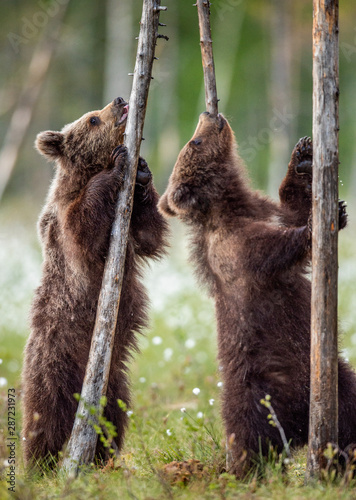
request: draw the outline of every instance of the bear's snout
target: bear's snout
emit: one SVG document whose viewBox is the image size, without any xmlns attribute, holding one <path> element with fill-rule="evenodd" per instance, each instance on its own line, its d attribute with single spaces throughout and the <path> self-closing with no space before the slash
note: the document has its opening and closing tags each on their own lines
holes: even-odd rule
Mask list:
<svg viewBox="0 0 356 500">
<path fill-rule="evenodd" d="M 128 103 L 121 97 L 117 97 L 112 103 L 111 106 L 111 110 L 112 114 L 116 117 L 116 121 L 115 126 L 123 125 L 126 119 L 127 119 L 129 107 Z"/>
<path fill-rule="evenodd" d="M 126 104 L 125 100 L 121 97 L 117 97 L 113 102 L 114 107 L 115 106 L 118 106 L 122 104 Z"/>
</svg>

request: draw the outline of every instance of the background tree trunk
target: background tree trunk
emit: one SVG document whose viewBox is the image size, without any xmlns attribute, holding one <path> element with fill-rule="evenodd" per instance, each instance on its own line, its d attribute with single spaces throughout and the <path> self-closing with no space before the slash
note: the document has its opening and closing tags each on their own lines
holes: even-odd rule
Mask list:
<svg viewBox="0 0 356 500">
<path fill-rule="evenodd" d="M 313 207 L 312 274 L 311 329 L 311 384 L 310 407 L 309 442 L 307 470 L 307 479 L 318 475 L 327 463 L 323 453 L 329 442 L 337 444 L 338 436 L 338 399 L 337 388 L 338 366 L 337 309 L 338 254 L 338 120 L 338 100 L 339 92 L 338 69 L 338 0 L 314 0 L 313 41 Z"/>
<path fill-rule="evenodd" d="M 7 130 L 2 148 L 0 151 L 0 201 L 2 197 L 17 161 L 20 149 L 23 144 L 32 119 L 33 114 L 49 69 L 50 64 L 54 52 L 59 40 L 59 32 L 61 28 L 63 19 L 69 2 L 69 0 L 60 8 L 58 13 L 49 21 L 43 34 L 35 49 L 31 60 L 23 89 L 18 101 Z"/>
</svg>

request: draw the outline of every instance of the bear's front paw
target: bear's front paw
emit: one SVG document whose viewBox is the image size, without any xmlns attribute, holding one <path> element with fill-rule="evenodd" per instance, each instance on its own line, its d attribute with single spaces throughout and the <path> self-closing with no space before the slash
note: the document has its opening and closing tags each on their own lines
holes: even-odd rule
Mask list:
<svg viewBox="0 0 356 500">
<path fill-rule="evenodd" d="M 117 182 L 121 185 L 123 181 L 127 158 L 127 148 L 123 145 L 118 145 L 113 151 L 111 155 L 109 164 L 110 174 L 114 176 L 117 180 Z"/>
<path fill-rule="evenodd" d="M 145 187 L 149 184 L 152 179 L 152 174 L 150 170 L 146 161 L 141 157 L 139 157 L 138 165 L 137 169 L 136 184 Z"/>
<path fill-rule="evenodd" d="M 110 167 L 115 168 L 123 169 L 125 166 L 128 154 L 126 146 L 122 145 L 117 146 L 112 152 L 110 159 Z"/>
<path fill-rule="evenodd" d="M 310 211 L 307 223 L 307 242 L 309 247 L 311 247 L 312 241 L 313 222 L 312 215 L 312 211 Z"/>
<path fill-rule="evenodd" d="M 346 227 L 347 223 L 348 215 L 346 211 L 347 204 L 345 201 L 341 200 L 339 200 L 339 210 L 338 208 L 339 216 L 339 230 L 340 230 Z"/>
<path fill-rule="evenodd" d="M 301 175 L 306 174 L 312 177 L 312 167 L 313 151 L 313 147 L 311 138 L 306 136 L 300 139 L 294 148 L 292 154 L 292 159 L 294 155 L 295 161 L 295 172 Z"/>
</svg>

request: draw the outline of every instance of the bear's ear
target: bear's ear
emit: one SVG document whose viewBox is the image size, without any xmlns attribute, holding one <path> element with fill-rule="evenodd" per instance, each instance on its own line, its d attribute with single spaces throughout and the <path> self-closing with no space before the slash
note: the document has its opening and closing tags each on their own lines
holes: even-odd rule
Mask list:
<svg viewBox="0 0 356 500">
<path fill-rule="evenodd" d="M 49 159 L 54 160 L 60 157 L 63 153 L 64 135 L 60 132 L 49 131 L 45 131 L 38 134 L 36 138 L 35 145 L 36 149 L 44 156 Z"/>
<path fill-rule="evenodd" d="M 168 198 L 167 193 L 166 191 L 161 197 L 158 203 L 158 209 L 161 214 L 165 217 L 173 217 L 177 215 L 171 208 L 168 203 Z"/>
</svg>

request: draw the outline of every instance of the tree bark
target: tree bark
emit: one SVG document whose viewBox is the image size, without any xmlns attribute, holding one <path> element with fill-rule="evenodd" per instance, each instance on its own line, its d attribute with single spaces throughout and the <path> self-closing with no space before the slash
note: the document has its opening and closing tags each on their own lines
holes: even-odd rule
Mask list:
<svg viewBox="0 0 356 500">
<path fill-rule="evenodd" d="M 63 465 L 65 471 L 77 474 L 81 465 L 90 463 L 94 457 L 97 440 L 97 433 L 89 422 L 89 407 L 95 408 L 98 413 L 100 409 L 100 397 L 106 393 L 113 345 L 116 328 L 125 261 L 127 242 L 131 216 L 136 173 L 145 115 L 159 22 L 159 12 L 167 9 L 160 6 L 160 0 L 144 0 L 132 90 L 129 102 L 129 110 L 124 141 L 128 151 L 127 168 L 122 188 L 116 209 L 116 216 L 112 229 L 111 240 L 103 277 L 91 347 L 79 405 L 71 437 L 69 441 Z"/>
<path fill-rule="evenodd" d="M 31 122 L 33 114 L 49 69 L 50 63 L 55 49 L 59 41 L 58 35 L 62 25 L 62 21 L 68 6 L 69 0 L 68 0 L 48 24 L 46 29 L 33 54 L 25 80 L 25 84 L 11 119 L 10 124 L 7 130 L 2 148 L 0 152 L 0 201 L 2 197 L 17 161 L 18 156 Z"/>
<path fill-rule="evenodd" d="M 338 251 L 338 103 L 339 90 L 338 71 L 338 0 L 314 0 L 313 27 L 313 208 L 312 273 L 311 332 L 311 382 L 308 459 L 307 464 L 307 480 L 318 476 L 326 464 L 324 451 L 329 442 L 337 444 L 338 436 L 338 404 L 337 387 L 338 365 L 337 310 Z"/>
<path fill-rule="evenodd" d="M 218 115 L 218 103 L 216 86 L 215 69 L 213 55 L 211 34 L 210 21 L 210 4 L 209 0 L 197 0 L 197 6 L 199 22 L 201 51 L 202 57 L 202 62 L 204 74 L 206 110 L 214 116 Z"/>
</svg>

